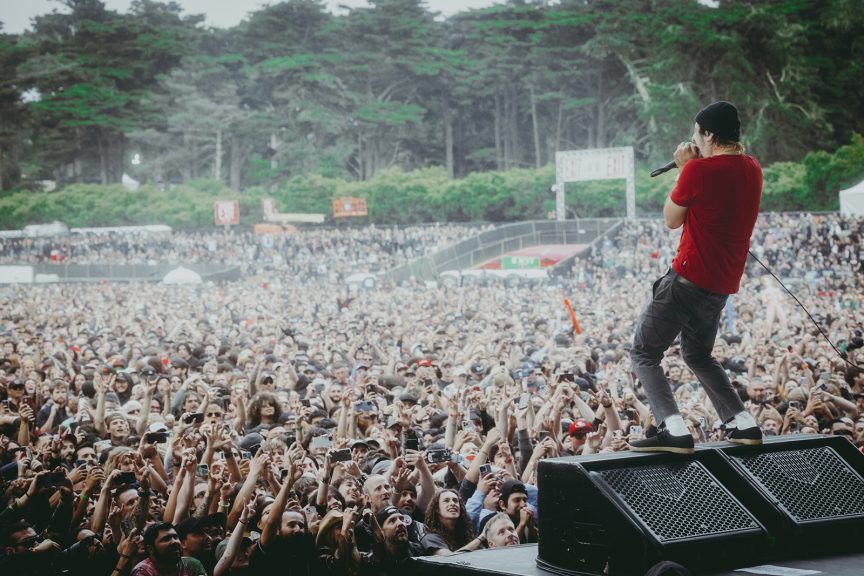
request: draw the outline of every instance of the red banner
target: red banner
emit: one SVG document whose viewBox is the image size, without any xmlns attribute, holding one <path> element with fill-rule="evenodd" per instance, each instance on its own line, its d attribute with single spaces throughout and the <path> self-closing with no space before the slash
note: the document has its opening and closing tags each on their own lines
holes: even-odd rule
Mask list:
<svg viewBox="0 0 864 576">
<path fill-rule="evenodd" d="M 363 216 L 368 216 L 367 203 L 366 198 L 348 197 L 333 199 L 333 217 L 337 218 Z"/>
</svg>

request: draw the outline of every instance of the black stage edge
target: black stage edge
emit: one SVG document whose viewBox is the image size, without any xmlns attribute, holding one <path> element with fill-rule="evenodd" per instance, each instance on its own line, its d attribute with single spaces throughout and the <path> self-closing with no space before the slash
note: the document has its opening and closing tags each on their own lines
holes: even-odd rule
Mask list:
<svg viewBox="0 0 864 576">
<path fill-rule="evenodd" d="M 533 544 L 492 550 L 485 550 L 448 556 L 424 557 L 411 562 L 415 570 L 409 573 L 419 576 L 470 576 L 489 575 L 512 576 L 555 576 L 552 572 L 545 571 L 537 566 L 537 544 Z M 758 572 L 749 572 L 746 566 L 737 570 L 706 572 L 706 576 L 747 576 L 751 574 L 775 575 L 779 576 L 794 574 L 790 569 L 814 571 L 826 576 L 861 576 L 864 571 L 864 552 L 830 557 L 776 561 L 770 563 L 776 570 L 762 570 Z"/>
</svg>

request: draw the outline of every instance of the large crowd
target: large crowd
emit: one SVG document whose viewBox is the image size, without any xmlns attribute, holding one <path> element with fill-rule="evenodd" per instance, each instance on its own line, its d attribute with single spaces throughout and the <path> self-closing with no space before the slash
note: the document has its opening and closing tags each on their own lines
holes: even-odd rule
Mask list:
<svg viewBox="0 0 864 576">
<path fill-rule="evenodd" d="M 130 231 L 117 229 L 101 232 L 89 229 L 62 236 L 44 237 L 0 238 L 0 264 L 112 264 L 116 265 L 178 263 L 182 264 L 217 263 L 241 266 L 245 272 L 274 271 L 308 280 L 339 279 L 354 272 L 376 273 L 387 270 L 491 228 L 487 226 L 437 225 L 405 227 L 366 227 L 305 230 L 301 233 L 265 234 L 238 231 L 202 233 L 188 233 L 180 231 L 154 232 L 145 227 Z"/>
<path fill-rule="evenodd" d="M 278 259 L 286 266 L 265 285 L 253 279 L 192 287 L 119 283 L 10 286 L 0 289 L 0 464 L 3 505 L 0 523 L 0 567 L 3 575 L 73 573 L 134 575 L 317 574 L 401 574 L 411 570 L 411 558 L 516 545 L 538 541 L 537 468 L 543 458 L 627 450 L 629 442 L 654 432 L 656 426 L 628 360 L 634 325 L 653 281 L 667 270 L 678 240 L 657 221 L 637 221 L 597 244 L 588 257 L 576 262 L 566 285 L 430 287 L 417 282 L 350 293 L 336 275 L 312 273 L 316 266 L 335 267 L 374 261 L 383 266 L 439 244 L 434 233 L 411 230 L 302 232 L 262 248 L 256 239 L 236 245 L 213 234 L 183 234 L 152 247 L 143 240 L 65 249 L 70 259 L 205 257 L 199 246 L 216 243 L 206 257 L 224 262 L 228 250 L 244 266 Z M 864 446 L 864 387 L 862 325 L 864 294 L 861 238 L 864 222 L 828 215 L 763 214 L 753 238 L 753 253 L 787 283 L 840 349 L 835 353 L 804 313 L 755 261 L 750 261 L 739 293 L 731 298 L 714 352 L 767 435 L 832 433 Z M 725 432 L 703 390 L 673 346 L 662 363 L 696 442 L 721 440 Z M 3 262 L 31 262 L 43 256 L 6 243 Z M 575 330 L 563 298 L 571 300 L 580 330 Z M 465 233 L 452 228 L 451 241 Z"/>
</svg>

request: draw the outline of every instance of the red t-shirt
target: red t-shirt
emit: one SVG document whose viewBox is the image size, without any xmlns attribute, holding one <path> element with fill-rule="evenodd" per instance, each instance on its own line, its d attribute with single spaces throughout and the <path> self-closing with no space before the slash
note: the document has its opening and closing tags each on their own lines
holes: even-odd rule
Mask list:
<svg viewBox="0 0 864 576">
<path fill-rule="evenodd" d="M 737 294 L 746 261 L 750 239 L 758 214 L 762 189 L 762 171 L 758 161 L 750 155 L 720 155 L 707 158 L 690 160 L 684 165 L 670 199 L 677 205 L 688 208 L 677 253 L 672 263 L 673 270 L 688 280 L 709 291 L 722 294 Z"/>
</svg>

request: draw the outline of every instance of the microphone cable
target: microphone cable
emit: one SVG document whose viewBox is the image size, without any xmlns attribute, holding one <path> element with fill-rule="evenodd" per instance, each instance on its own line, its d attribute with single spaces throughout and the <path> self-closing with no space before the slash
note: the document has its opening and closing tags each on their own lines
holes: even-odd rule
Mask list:
<svg viewBox="0 0 864 576">
<path fill-rule="evenodd" d="M 787 286 L 774 274 L 772 270 L 759 259 L 752 251 L 748 250 L 749 256 L 762 266 L 784 289 L 794 300 L 798 305 L 804 311 L 823 337 L 837 354 L 848 366 L 852 367 L 859 368 L 857 365 L 849 361 L 847 357 L 834 344 L 818 322 L 814 318 L 803 304 Z"/>
</svg>

